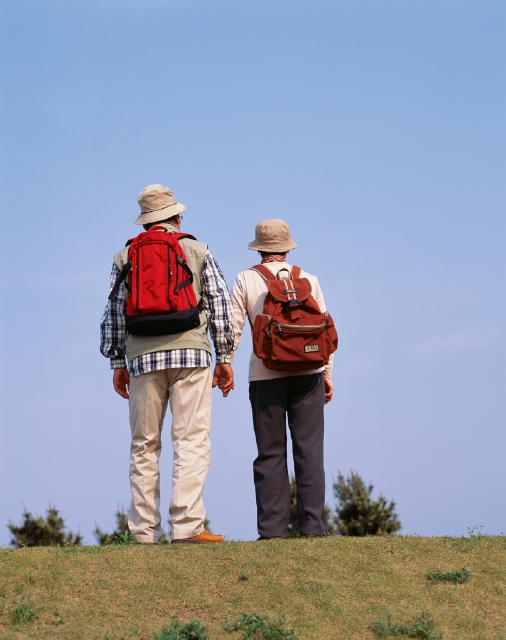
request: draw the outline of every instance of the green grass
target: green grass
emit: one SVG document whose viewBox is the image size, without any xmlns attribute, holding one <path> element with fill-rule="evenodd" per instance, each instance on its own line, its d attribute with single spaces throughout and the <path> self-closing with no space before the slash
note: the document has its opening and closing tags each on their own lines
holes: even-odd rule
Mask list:
<svg viewBox="0 0 506 640">
<path fill-rule="evenodd" d="M 449 582 L 458 583 L 462 583 L 468 580 L 470 576 L 470 572 L 465 568 L 456 571 L 444 572 L 440 571 L 428 572 L 426 576 L 431 582 L 445 581 Z"/>
<path fill-rule="evenodd" d="M 235 621 L 226 625 L 225 628 L 228 631 L 238 631 L 245 639 L 258 640 L 298 640 L 293 630 L 284 628 L 284 621 L 281 617 L 272 622 L 267 614 L 260 614 L 248 613 L 242 615 Z"/>
<path fill-rule="evenodd" d="M 126 531 L 120 535 L 112 535 L 113 544 L 131 545 L 136 543 L 135 536 L 128 531 Z"/>
<path fill-rule="evenodd" d="M 430 538 L 389 536 L 358 538 L 340 537 L 278 540 L 210 545 L 141 545 L 119 544 L 102 547 L 83 547 L 0 549 L 0 637 L 4 640 L 34 637 L 42 639 L 152 639 L 176 619 L 183 623 L 198 619 L 212 639 L 240 640 L 248 637 L 243 630 L 226 631 L 225 626 L 234 624 L 244 613 L 264 615 L 272 626 L 282 617 L 284 621 L 283 631 L 293 630 L 298 640 L 378 640 L 373 623 L 392 619 L 396 624 L 409 626 L 419 619 L 421 611 L 429 611 L 438 633 L 446 640 L 506 639 L 506 538 L 482 536 L 467 538 Z M 446 567 L 466 567 L 473 577 L 459 584 L 447 581 L 429 582 L 427 574 Z M 15 609 L 25 604 L 30 595 L 29 608 L 38 614 L 22 624 L 12 624 Z"/>
<path fill-rule="evenodd" d="M 430 614 L 423 612 L 412 622 L 408 623 L 403 622 L 401 623 L 392 622 L 389 615 L 386 621 L 380 620 L 374 623 L 373 630 L 379 637 L 394 636 L 398 637 L 402 636 L 414 638 L 424 638 L 428 640 L 442 640 L 443 636 L 436 630 L 435 623 Z"/>
<path fill-rule="evenodd" d="M 154 640 L 206 640 L 210 636 L 206 631 L 204 626 L 201 622 L 194 620 L 184 623 L 174 618 L 169 625 L 154 636 Z"/>
<path fill-rule="evenodd" d="M 30 600 L 30 596 L 28 596 L 25 603 L 17 606 L 11 610 L 10 615 L 10 621 L 12 625 L 19 625 L 30 622 L 32 619 L 37 617 L 38 611 L 34 610 L 31 605 Z"/>
</svg>

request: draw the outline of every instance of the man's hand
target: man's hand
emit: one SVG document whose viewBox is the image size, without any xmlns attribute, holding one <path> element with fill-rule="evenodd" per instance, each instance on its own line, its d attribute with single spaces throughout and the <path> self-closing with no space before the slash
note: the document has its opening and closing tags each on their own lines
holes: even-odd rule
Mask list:
<svg viewBox="0 0 506 640">
<path fill-rule="evenodd" d="M 324 377 L 325 395 L 325 404 L 326 404 L 332 400 L 334 391 L 334 386 L 330 378 L 326 377 Z"/>
<path fill-rule="evenodd" d="M 217 386 L 222 391 L 223 397 L 227 397 L 230 391 L 234 389 L 234 376 L 232 368 L 230 364 L 220 364 L 215 367 L 212 385 L 213 388 Z"/>
<path fill-rule="evenodd" d="M 130 398 L 129 397 L 128 389 L 130 380 L 130 376 L 126 368 L 120 368 L 118 369 L 114 369 L 113 380 L 113 385 L 116 392 L 121 396 L 126 399 Z"/>
</svg>

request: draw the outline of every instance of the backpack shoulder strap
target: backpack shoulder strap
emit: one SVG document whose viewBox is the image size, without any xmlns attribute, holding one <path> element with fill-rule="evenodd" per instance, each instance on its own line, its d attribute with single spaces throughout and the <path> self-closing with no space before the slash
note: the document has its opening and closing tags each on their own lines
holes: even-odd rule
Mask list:
<svg viewBox="0 0 506 640">
<path fill-rule="evenodd" d="M 150 227 L 149 231 L 162 231 L 169 234 L 173 238 L 178 241 L 182 239 L 186 238 L 194 240 L 198 240 L 191 234 L 180 232 L 171 232 L 167 229 L 160 225 Z"/>
<path fill-rule="evenodd" d="M 260 264 L 261 265 L 255 265 L 249 269 L 257 271 L 266 281 L 272 280 L 275 280 L 275 278 L 271 271 L 266 267 L 265 266 Z"/>
<path fill-rule="evenodd" d="M 187 263 L 186 260 L 178 256 L 176 258 L 177 262 L 181 267 L 187 274 L 188 278 L 179 284 L 178 287 L 179 290 L 193 283 L 194 278 L 193 273 Z M 178 244 L 181 239 L 186 239 L 198 240 L 192 235 L 187 233 L 177 232 L 168 233 Z M 185 255 L 183 250 L 183 256 Z"/>
<path fill-rule="evenodd" d="M 115 297 L 119 290 L 121 284 L 127 276 L 131 268 L 132 264 L 131 259 L 127 262 L 126 262 L 117 278 L 115 283 L 108 297 L 108 299 L 112 301 Z M 125 281 L 125 285 L 128 291 L 130 289 Z"/>
<path fill-rule="evenodd" d="M 291 275 L 292 279 L 295 279 L 300 278 L 301 270 L 301 268 L 297 266 L 292 266 Z"/>
<path fill-rule="evenodd" d="M 197 238 L 196 237 L 190 234 L 186 233 L 178 232 L 180 233 L 171 233 L 172 237 L 179 242 L 182 239 L 186 239 L 184 238 L 195 240 L 196 242 Z"/>
</svg>

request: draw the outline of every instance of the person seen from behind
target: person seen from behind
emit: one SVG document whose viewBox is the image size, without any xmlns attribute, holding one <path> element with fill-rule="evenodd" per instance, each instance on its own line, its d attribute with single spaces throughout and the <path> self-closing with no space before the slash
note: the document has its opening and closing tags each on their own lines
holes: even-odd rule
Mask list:
<svg viewBox="0 0 506 640">
<path fill-rule="evenodd" d="M 248 245 L 249 250 L 259 251 L 261 264 L 239 273 L 232 289 L 234 350 L 239 346 L 246 317 L 252 328 L 253 348 L 249 369 L 249 392 L 258 454 L 253 465 L 259 539 L 286 538 L 288 534 L 290 495 L 287 461 L 286 420 L 291 435 L 297 488 L 297 517 L 301 536 L 328 536 L 328 526 L 325 510 L 325 485 L 323 452 L 324 430 L 324 405 L 333 399 L 334 387 L 331 378 L 334 351 L 337 347 L 337 336 L 332 319 L 327 312 L 322 291 L 316 277 L 287 262 L 287 253 L 298 246 L 291 238 L 288 224 L 280 219 L 262 220 L 256 227 L 255 240 Z"/>
<path fill-rule="evenodd" d="M 233 337 L 231 301 L 223 275 L 207 245 L 180 231 L 184 205 L 177 202 L 171 190 L 159 184 L 147 186 L 138 197 L 141 212 L 134 224 L 142 225 L 145 231 L 128 243 L 126 247 L 115 255 L 110 280 L 110 297 L 101 322 L 101 353 L 110 360 L 115 391 L 129 402 L 131 435 L 130 480 L 132 499 L 128 519 L 128 528 L 139 543 L 157 543 L 161 537 L 159 457 L 161 453 L 161 435 L 167 405 L 172 413 L 173 474 L 172 478 L 173 490 L 169 511 L 174 533 L 173 543 L 222 543 L 224 536 L 211 534 L 205 527 L 206 516 L 202 494 L 211 459 L 210 442 L 211 388 L 218 386 L 226 397 L 234 385 L 231 358 Z M 216 362 L 213 377 L 210 370 L 212 360 L 208 329 L 214 343 Z"/>
</svg>

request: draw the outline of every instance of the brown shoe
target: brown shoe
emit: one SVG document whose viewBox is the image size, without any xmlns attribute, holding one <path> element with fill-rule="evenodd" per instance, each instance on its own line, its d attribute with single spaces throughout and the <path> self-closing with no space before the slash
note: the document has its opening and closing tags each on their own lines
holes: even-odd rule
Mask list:
<svg viewBox="0 0 506 640">
<path fill-rule="evenodd" d="M 196 536 L 190 538 L 184 539 L 173 539 L 172 542 L 174 544 L 196 544 L 217 543 L 224 542 L 224 537 L 218 534 L 216 535 L 211 533 L 205 529 L 201 533 Z"/>
</svg>

